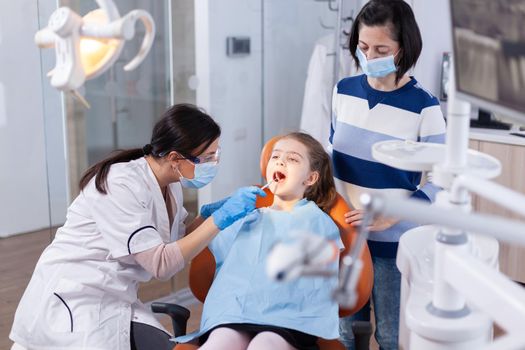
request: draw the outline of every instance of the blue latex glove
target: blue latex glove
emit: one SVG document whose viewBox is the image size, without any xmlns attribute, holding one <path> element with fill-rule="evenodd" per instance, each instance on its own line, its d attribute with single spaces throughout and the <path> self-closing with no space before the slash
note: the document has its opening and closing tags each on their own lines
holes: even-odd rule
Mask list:
<svg viewBox="0 0 525 350">
<path fill-rule="evenodd" d="M 254 186 L 244 187 L 239 189 L 218 209 L 211 214 L 215 224 L 220 230 L 222 230 L 229 226 L 255 209 L 255 203 L 257 195 L 265 197 L 266 193 L 258 187 Z"/>
<path fill-rule="evenodd" d="M 218 201 L 203 205 L 200 210 L 200 216 L 206 219 L 207 218 L 214 212 L 221 207 L 230 197 L 227 197 L 223 199 Z"/>
</svg>

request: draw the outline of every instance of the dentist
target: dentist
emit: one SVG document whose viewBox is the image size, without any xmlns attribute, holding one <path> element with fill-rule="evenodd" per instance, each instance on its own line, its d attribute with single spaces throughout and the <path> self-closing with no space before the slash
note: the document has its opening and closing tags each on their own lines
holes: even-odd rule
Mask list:
<svg viewBox="0 0 525 350">
<path fill-rule="evenodd" d="M 140 149 L 121 151 L 90 167 L 80 181 L 81 192 L 68 209 L 66 224 L 58 230 L 52 243 L 45 249 L 36 266 L 30 282 L 18 306 L 10 336 L 15 343 L 12 349 L 105 349 L 118 350 L 141 349 L 172 349 L 174 344 L 169 341 L 170 336 L 137 297 L 138 284 L 154 278 L 169 279 L 205 247 L 217 233 L 254 209 L 256 195 L 265 196 L 263 191 L 255 187 L 241 188 L 205 219 L 200 218 L 190 225 L 185 224 L 187 213 L 183 206 L 182 187 L 199 188 L 212 181 L 217 171 L 220 152 L 219 144 L 220 128 L 212 118 L 194 106 L 181 104 L 171 107 L 155 125 L 150 143 Z"/>
</svg>

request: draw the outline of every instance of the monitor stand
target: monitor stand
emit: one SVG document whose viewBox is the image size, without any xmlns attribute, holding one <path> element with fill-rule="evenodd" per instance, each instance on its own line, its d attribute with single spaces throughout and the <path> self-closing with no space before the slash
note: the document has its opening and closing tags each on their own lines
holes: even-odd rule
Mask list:
<svg viewBox="0 0 525 350">
<path fill-rule="evenodd" d="M 478 119 L 470 119 L 470 127 L 476 128 L 498 129 L 503 130 L 510 130 L 512 125 L 512 124 L 502 122 L 498 121 L 492 119 L 492 113 L 484 110 L 480 109 L 478 113 Z"/>
</svg>

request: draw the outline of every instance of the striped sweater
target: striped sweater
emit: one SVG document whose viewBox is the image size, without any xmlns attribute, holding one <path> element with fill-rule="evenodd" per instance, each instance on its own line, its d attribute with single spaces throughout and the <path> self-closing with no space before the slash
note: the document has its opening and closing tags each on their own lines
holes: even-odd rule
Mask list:
<svg viewBox="0 0 525 350">
<path fill-rule="evenodd" d="M 388 140 L 407 140 L 437 143 L 445 143 L 445 122 L 437 98 L 421 87 L 414 77 L 402 87 L 394 91 L 386 92 L 373 89 L 368 83 L 365 74 L 342 79 L 334 89 L 332 103 L 333 113 L 330 139 L 334 172 L 338 185 L 338 189 L 343 192 L 354 207 L 360 208 L 359 197 L 364 192 L 376 191 L 405 194 L 424 200 L 433 201 L 436 193 L 440 189 L 428 181 L 420 187 L 422 173 L 400 170 L 377 162 L 372 156 L 372 145 L 377 142 Z M 397 243 L 402 234 L 417 225 L 405 221 L 401 221 L 385 231 L 370 233 L 369 244 L 372 255 L 377 256 L 394 258 L 397 251 Z"/>
</svg>

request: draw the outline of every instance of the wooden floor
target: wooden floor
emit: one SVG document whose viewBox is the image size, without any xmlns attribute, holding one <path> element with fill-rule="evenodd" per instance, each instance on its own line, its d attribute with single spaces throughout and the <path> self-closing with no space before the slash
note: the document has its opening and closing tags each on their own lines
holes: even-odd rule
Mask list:
<svg viewBox="0 0 525 350">
<path fill-rule="evenodd" d="M 4 238 L 0 238 L 0 349 L 5 350 L 9 349 L 12 343 L 8 337 L 16 308 L 33 272 L 34 267 L 41 253 L 49 243 L 53 232 L 50 230 L 44 230 L 33 233 Z"/>
</svg>

